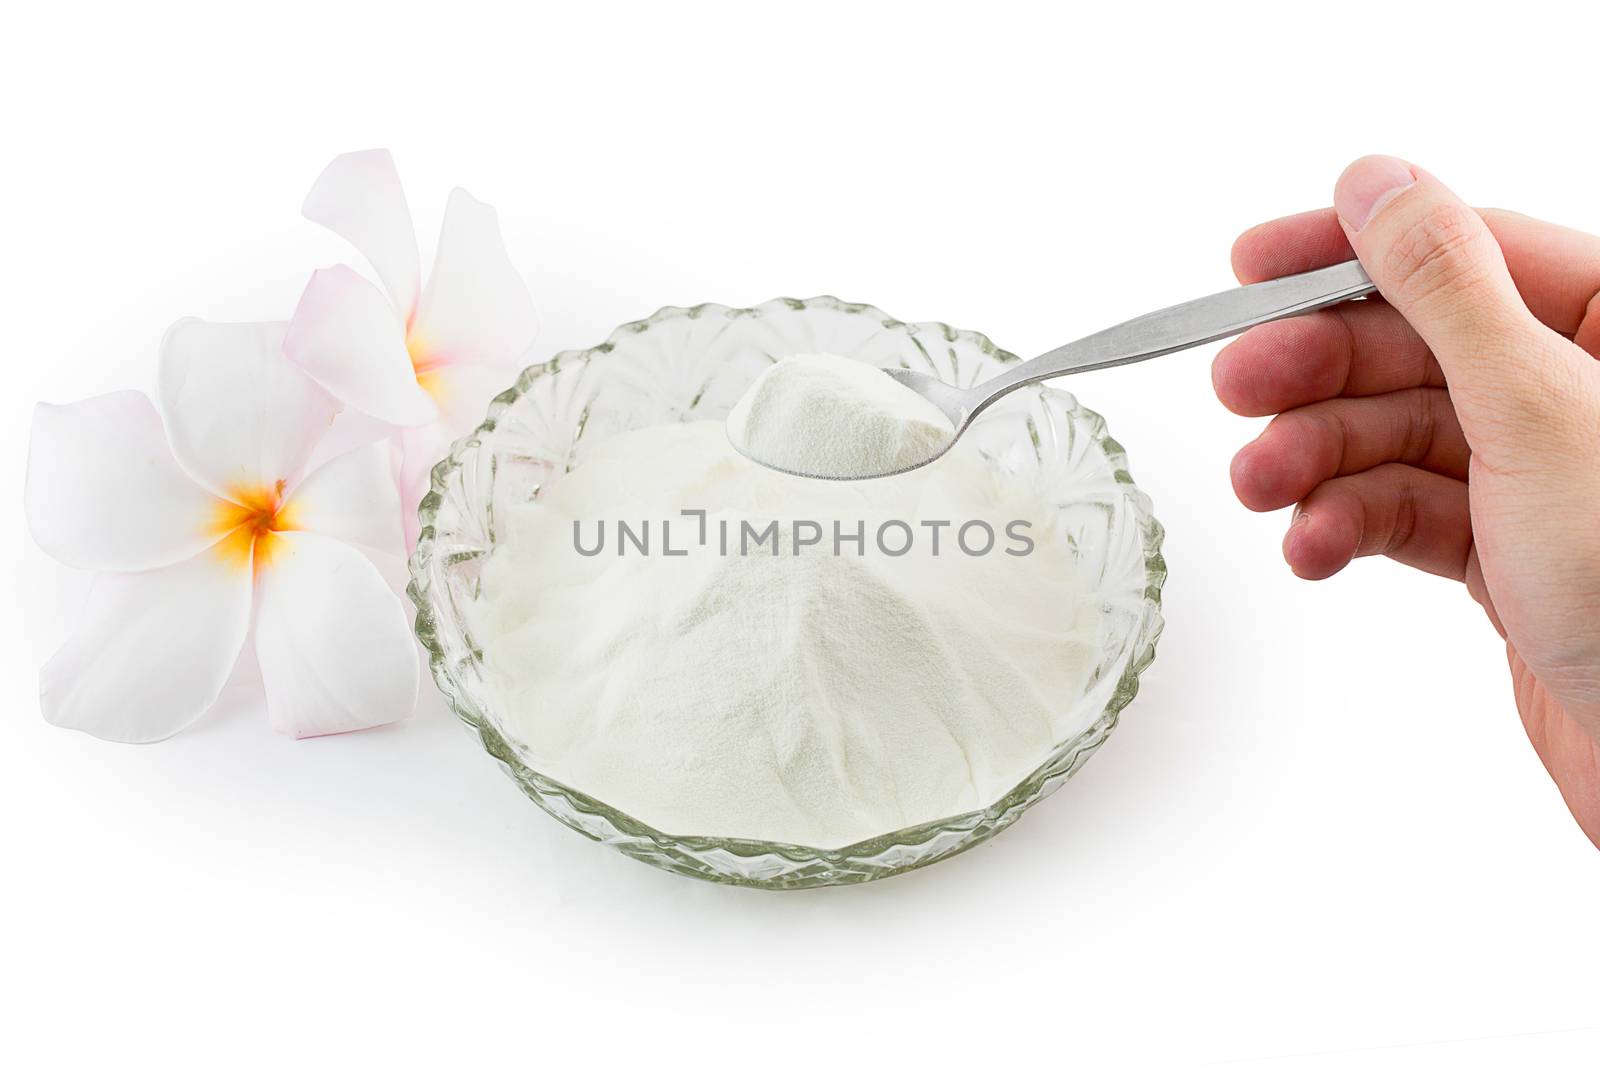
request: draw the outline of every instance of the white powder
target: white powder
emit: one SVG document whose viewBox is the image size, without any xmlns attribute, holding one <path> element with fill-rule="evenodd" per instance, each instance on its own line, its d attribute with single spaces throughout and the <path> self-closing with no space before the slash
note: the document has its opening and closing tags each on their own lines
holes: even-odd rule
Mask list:
<svg viewBox="0 0 1600 1066">
<path fill-rule="evenodd" d="M 774 469 L 815 477 L 864 478 L 895 472 L 927 462 L 945 450 L 954 436 L 954 428 L 945 413 L 925 398 L 869 364 L 834 354 L 796 355 L 777 362 L 756 379 L 730 412 L 727 422 L 729 439 L 740 452 Z"/>
<path fill-rule="evenodd" d="M 702 421 L 625 433 L 596 444 L 576 469 L 507 516 L 508 531 L 486 563 L 473 619 L 495 704 L 536 768 L 667 833 L 753 838 L 832 847 L 987 805 L 1004 794 L 1094 717 L 1079 699 L 1097 657 L 1098 607 L 1035 492 L 960 447 L 941 463 L 895 478 L 860 483 L 796 479 L 750 462 L 733 451 L 720 424 Z M 986 519 L 997 540 L 986 554 L 968 556 L 957 542 L 960 526 Z M 740 556 L 741 521 L 758 532 L 778 520 L 777 556 L 770 540 Z M 649 555 L 618 537 L 618 518 L 636 535 L 650 518 Z M 834 555 L 834 522 L 849 537 L 862 522 L 864 544 L 846 540 Z M 944 521 L 936 557 L 925 521 Z M 879 549 L 880 528 L 889 551 L 899 550 L 911 532 L 912 550 L 896 558 Z M 968 548 L 984 547 L 981 529 L 969 526 Z M 585 557 L 576 548 L 592 550 L 604 525 L 604 550 Z M 728 529 L 729 554 L 720 552 L 721 529 Z"/>
</svg>

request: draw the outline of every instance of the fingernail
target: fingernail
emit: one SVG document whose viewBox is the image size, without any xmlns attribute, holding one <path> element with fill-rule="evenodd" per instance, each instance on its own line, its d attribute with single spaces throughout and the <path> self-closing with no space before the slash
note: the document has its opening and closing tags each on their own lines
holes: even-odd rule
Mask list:
<svg viewBox="0 0 1600 1066">
<path fill-rule="evenodd" d="M 1297 504 L 1294 508 L 1291 520 L 1291 529 L 1302 524 L 1309 519 L 1309 515 L 1303 504 Z"/>
<path fill-rule="evenodd" d="M 1416 182 L 1416 175 L 1410 165 L 1401 160 L 1386 156 L 1371 156 L 1358 160 L 1346 169 L 1336 185 L 1334 197 L 1336 210 L 1340 218 L 1351 230 L 1359 232 L 1389 201 Z"/>
</svg>

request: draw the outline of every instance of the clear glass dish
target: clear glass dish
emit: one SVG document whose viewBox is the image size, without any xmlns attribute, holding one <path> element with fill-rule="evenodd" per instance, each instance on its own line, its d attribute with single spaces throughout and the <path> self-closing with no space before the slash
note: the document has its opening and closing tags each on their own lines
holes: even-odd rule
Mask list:
<svg viewBox="0 0 1600 1066">
<path fill-rule="evenodd" d="M 465 607 L 476 596 L 482 563 L 495 545 L 504 508 L 536 498 L 541 488 L 581 462 L 586 444 L 612 434 L 675 421 L 721 419 L 753 379 L 773 361 L 796 353 L 829 352 L 884 366 L 911 367 L 965 387 L 1017 360 L 981 335 L 936 323 L 903 323 L 870 306 L 820 297 L 808 300 L 780 299 L 742 310 L 711 304 L 664 308 L 647 319 L 623 325 L 596 348 L 564 352 L 523 372 L 512 387 L 493 400 L 484 423 L 433 469 L 431 491 L 421 503 L 422 536 L 410 563 L 409 595 L 417 607 L 416 632 L 430 654 L 432 674 L 454 711 L 534 802 L 565 825 L 652 866 L 715 882 L 779 889 L 859 883 L 922 867 L 964 851 L 1007 827 L 1071 776 L 1108 737 L 1151 661 L 1161 628 L 1162 530 L 1129 474 L 1123 449 L 1107 435 L 1104 421 L 1057 387 L 1033 387 L 1014 394 L 974 424 L 968 435 L 989 462 L 1033 480 L 1060 515 L 1061 530 L 1098 589 L 1104 614 L 1102 655 L 1083 692 L 1061 695 L 1099 710 L 1088 728 L 1042 755 L 1039 766 L 990 806 L 828 850 L 769 841 L 667 834 L 535 770 L 490 701 Z"/>
</svg>

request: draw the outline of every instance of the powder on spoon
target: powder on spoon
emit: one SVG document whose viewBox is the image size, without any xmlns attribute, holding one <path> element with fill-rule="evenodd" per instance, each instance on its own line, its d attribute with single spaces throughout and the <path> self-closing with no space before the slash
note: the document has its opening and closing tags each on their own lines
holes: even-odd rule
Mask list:
<svg viewBox="0 0 1600 1066">
<path fill-rule="evenodd" d="M 785 358 L 766 370 L 735 404 L 727 419 L 728 436 L 736 449 L 766 466 L 791 473 L 824 478 L 867 478 L 900 471 L 923 464 L 944 452 L 955 434 L 949 418 L 927 399 L 870 364 L 835 355 L 807 354 Z"/>
<path fill-rule="evenodd" d="M 594 444 L 575 468 L 506 516 L 506 531 L 485 566 L 472 618 L 496 712 L 534 767 L 667 833 L 752 838 L 831 848 L 991 804 L 1045 760 L 1054 745 L 1084 730 L 1098 711 L 1080 698 L 1097 658 L 1100 616 L 1091 589 L 1034 488 L 959 447 L 938 464 L 884 481 L 842 482 L 794 478 L 752 463 L 734 451 L 719 423 L 701 421 L 623 433 Z"/>
</svg>

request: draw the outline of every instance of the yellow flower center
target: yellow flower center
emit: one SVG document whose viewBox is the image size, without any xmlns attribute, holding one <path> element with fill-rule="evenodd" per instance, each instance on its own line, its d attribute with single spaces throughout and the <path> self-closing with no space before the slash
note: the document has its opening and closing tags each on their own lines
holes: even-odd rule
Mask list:
<svg viewBox="0 0 1600 1066">
<path fill-rule="evenodd" d="M 442 380 L 439 373 L 443 368 L 443 363 L 421 337 L 417 336 L 415 332 L 408 329 L 406 339 L 406 346 L 417 382 L 422 388 L 437 400 L 441 399 L 442 389 Z"/>
<path fill-rule="evenodd" d="M 248 486 L 235 490 L 228 499 L 217 501 L 211 530 L 223 535 L 217 547 L 227 561 L 238 567 L 253 565 L 257 573 L 272 561 L 273 555 L 284 547 L 284 539 L 274 534 L 296 529 L 292 505 L 285 503 L 283 496 L 285 482 L 281 480 L 270 486 Z"/>
</svg>

